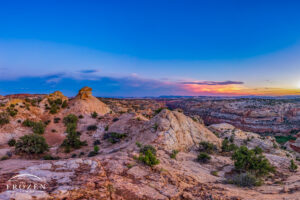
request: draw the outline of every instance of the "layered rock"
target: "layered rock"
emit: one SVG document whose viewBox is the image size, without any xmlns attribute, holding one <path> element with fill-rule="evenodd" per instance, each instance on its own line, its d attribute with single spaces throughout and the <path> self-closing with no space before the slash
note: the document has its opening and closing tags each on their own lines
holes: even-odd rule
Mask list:
<svg viewBox="0 0 300 200">
<path fill-rule="evenodd" d="M 100 115 L 104 115 L 110 112 L 111 111 L 109 107 L 98 99 L 96 97 L 92 96 L 92 89 L 88 87 L 85 87 L 81 89 L 78 94 L 74 99 L 70 100 L 69 105 L 69 109 L 68 107 L 67 112 L 71 113 L 84 114 L 90 114 L 94 112 L 95 112 Z"/>
</svg>

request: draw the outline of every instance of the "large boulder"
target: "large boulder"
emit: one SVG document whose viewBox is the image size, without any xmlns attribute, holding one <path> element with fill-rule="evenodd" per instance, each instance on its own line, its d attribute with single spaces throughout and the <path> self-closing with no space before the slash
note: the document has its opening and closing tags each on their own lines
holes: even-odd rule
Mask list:
<svg viewBox="0 0 300 200">
<path fill-rule="evenodd" d="M 214 144 L 219 147 L 221 146 L 221 140 L 209 130 L 202 124 L 196 122 L 189 117 L 181 113 L 176 111 L 172 111 L 165 109 L 149 121 L 144 124 L 146 125 L 142 128 L 146 131 L 141 135 L 141 141 L 148 141 L 157 145 L 169 151 L 174 150 L 187 151 L 192 149 L 196 149 L 201 141 L 205 141 L 210 142 Z"/>
</svg>

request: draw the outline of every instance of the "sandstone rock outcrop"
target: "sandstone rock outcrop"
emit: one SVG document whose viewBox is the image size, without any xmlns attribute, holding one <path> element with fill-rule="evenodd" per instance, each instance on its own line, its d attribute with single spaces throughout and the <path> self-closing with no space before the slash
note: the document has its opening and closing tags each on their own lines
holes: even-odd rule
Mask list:
<svg viewBox="0 0 300 200">
<path fill-rule="evenodd" d="M 88 87 L 85 87 L 81 89 L 78 94 L 74 99 L 70 100 L 69 105 L 69 109 L 68 107 L 67 112 L 71 113 L 84 114 L 90 114 L 94 112 L 95 112 L 99 115 L 104 115 L 110 112 L 111 111 L 109 107 L 98 99 L 96 97 L 92 96 L 92 89 Z"/>
<path fill-rule="evenodd" d="M 48 99 L 53 101 L 57 99 L 61 99 L 63 101 L 61 102 L 68 101 L 68 98 L 67 97 L 63 95 L 63 93 L 59 91 L 56 91 L 52 93 L 47 96 L 47 100 Z"/>
</svg>

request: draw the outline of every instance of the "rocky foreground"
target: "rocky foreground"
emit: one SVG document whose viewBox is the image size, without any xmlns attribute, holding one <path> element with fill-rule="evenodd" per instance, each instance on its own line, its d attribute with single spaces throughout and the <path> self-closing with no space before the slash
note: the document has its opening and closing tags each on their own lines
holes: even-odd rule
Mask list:
<svg viewBox="0 0 300 200">
<path fill-rule="evenodd" d="M 272 136 L 263 137 L 255 133 L 243 131 L 227 123 L 213 124 L 207 127 L 203 124 L 201 118 L 185 116 L 180 110 L 157 109 L 162 107 L 161 102 L 145 105 L 141 108 L 140 104 L 127 106 L 121 102 L 107 105 L 91 95 L 91 88 L 86 87 L 81 89 L 75 98 L 69 99 L 59 92 L 44 96 L 20 98 L 2 98 L 1 116 L 8 115 L 9 122 L 0 125 L 0 155 L 2 159 L 0 163 L 1 188 L 0 199 L 120 199 L 124 200 L 145 199 L 153 200 L 182 199 L 190 200 L 209 199 L 300 199 L 300 173 L 297 169 L 291 170 L 291 159 L 298 165 L 294 151 L 283 150 Z M 250 149 L 261 148 L 262 154 L 276 170 L 263 178 L 263 183 L 256 186 L 243 187 L 232 184 L 231 178 L 237 173 L 230 148 L 244 146 Z M 48 151 L 31 155 L 18 152 L 18 145 L 7 145 L 14 139 L 18 142 L 19 138 L 33 132 L 42 135 L 49 146 Z M 46 184 L 45 188 L 30 190 L 6 188 L 16 175 L 29 175 L 38 177 L 40 181 Z M 71 145 L 65 141 L 74 132 L 70 131 L 74 124 L 67 124 L 71 119 L 70 114 L 77 116 L 75 129 L 78 137 L 78 148 Z M 207 153 L 210 159 L 199 159 L 199 153 L 203 142 L 212 146 Z M 40 131 L 35 124 L 31 127 L 26 125 L 25 120 L 44 123 L 44 131 Z M 229 146 L 224 146 L 224 140 L 228 142 Z"/>
</svg>

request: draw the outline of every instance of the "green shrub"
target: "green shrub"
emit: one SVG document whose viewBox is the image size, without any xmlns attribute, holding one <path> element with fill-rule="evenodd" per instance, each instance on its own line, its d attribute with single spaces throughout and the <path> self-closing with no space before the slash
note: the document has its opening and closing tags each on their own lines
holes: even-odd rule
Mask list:
<svg viewBox="0 0 300 200">
<path fill-rule="evenodd" d="M 65 108 L 68 106 L 67 100 L 65 100 L 62 104 L 63 105 L 60 107 Z"/>
<path fill-rule="evenodd" d="M 110 130 L 109 129 L 109 125 L 106 125 L 105 130 L 106 131 Z"/>
<path fill-rule="evenodd" d="M 91 115 L 92 118 L 97 118 L 98 114 L 97 112 L 93 112 Z"/>
<path fill-rule="evenodd" d="M 78 120 L 78 117 L 77 116 L 73 114 L 71 114 L 67 115 L 66 117 L 64 117 L 63 121 L 66 126 L 71 123 L 73 123 L 77 124 Z"/>
<path fill-rule="evenodd" d="M 39 134 L 43 134 L 45 130 L 45 126 L 43 122 L 35 122 L 33 125 L 32 129 L 34 133 Z"/>
<path fill-rule="evenodd" d="M 179 152 L 178 150 L 173 150 L 170 156 L 170 158 L 175 159 L 176 159 L 176 157 Z"/>
<path fill-rule="evenodd" d="M 68 125 L 67 123 L 66 133 L 69 133 L 76 132 L 77 126 L 77 124 L 75 123 L 69 123 Z"/>
<path fill-rule="evenodd" d="M 100 145 L 101 144 L 100 140 L 95 140 L 93 144 L 96 145 Z"/>
<path fill-rule="evenodd" d="M 57 156 L 53 156 L 48 154 L 44 156 L 43 155 L 43 160 L 58 160 L 61 158 Z"/>
<path fill-rule="evenodd" d="M 249 187 L 258 186 L 262 185 L 262 181 L 261 180 L 256 178 L 256 176 L 249 173 L 241 173 L 243 174 L 238 174 L 234 176 L 230 179 L 229 178 L 228 183 L 234 184 L 240 187 Z"/>
<path fill-rule="evenodd" d="M 156 155 L 156 149 L 151 145 L 147 145 L 143 146 L 140 150 L 140 153 L 144 154 L 149 151 L 154 155 Z"/>
<path fill-rule="evenodd" d="M 236 170 L 238 170 L 244 172 L 248 172 L 252 173 L 257 176 L 263 176 L 275 171 L 275 169 L 269 162 L 262 154 L 263 153 L 259 150 L 249 150 L 246 146 L 242 146 L 236 150 L 232 156 Z"/>
<path fill-rule="evenodd" d="M 103 139 L 107 140 L 113 144 L 120 142 L 120 141 L 126 137 L 127 137 L 127 134 L 125 133 L 120 133 L 112 132 L 108 132 L 110 133 L 105 133 L 103 137 Z"/>
<path fill-rule="evenodd" d="M 6 112 L 2 112 L 1 114 L 0 112 L 0 125 L 8 124 L 9 122 L 9 116 Z"/>
<path fill-rule="evenodd" d="M 159 164 L 160 161 L 156 158 L 156 149 L 153 147 L 149 145 L 146 146 L 148 147 L 144 146 L 147 148 L 142 148 L 140 151 L 140 156 L 139 154 L 138 160 L 145 164 L 146 165 L 150 166 L 151 167 L 155 165 Z"/>
<path fill-rule="evenodd" d="M 292 161 L 291 159 L 290 164 L 289 170 L 292 172 L 293 172 L 297 171 L 298 167 L 295 163 L 293 159 Z"/>
<path fill-rule="evenodd" d="M 56 104 L 52 104 L 50 108 L 50 114 L 56 114 L 58 112 L 59 108 Z"/>
<path fill-rule="evenodd" d="M 83 119 L 85 117 L 83 115 L 79 115 L 78 117 L 79 119 Z"/>
<path fill-rule="evenodd" d="M 209 142 L 203 141 L 204 142 L 200 142 L 199 149 L 199 151 L 208 153 L 210 154 L 216 151 L 217 149 L 217 147 L 213 144 Z"/>
<path fill-rule="evenodd" d="M 9 140 L 8 143 L 8 144 L 10 147 L 15 146 L 16 142 L 17 141 L 13 138 Z"/>
<path fill-rule="evenodd" d="M 18 110 L 13 108 L 15 107 L 14 106 L 12 107 L 13 104 L 12 103 L 10 107 L 6 107 L 8 108 L 6 110 L 8 114 L 12 117 L 14 117 L 16 114 L 17 116 Z"/>
<path fill-rule="evenodd" d="M 61 146 L 67 148 L 72 148 L 77 149 L 81 148 L 81 147 L 86 145 L 86 141 L 81 141 L 77 133 L 78 132 L 72 132 L 68 133 L 68 134 L 66 138 L 63 142 Z"/>
<path fill-rule="evenodd" d="M 89 152 L 88 157 L 92 157 L 97 155 L 98 154 L 94 151 L 90 151 L 92 152 Z"/>
<path fill-rule="evenodd" d="M 111 121 L 115 122 L 119 120 L 119 118 L 115 118 Z"/>
<path fill-rule="evenodd" d="M 228 142 L 230 141 L 226 138 L 225 138 L 222 143 L 222 152 L 230 152 L 235 150 L 238 148 L 235 144 Z"/>
<path fill-rule="evenodd" d="M 23 121 L 22 125 L 26 127 L 33 127 L 35 123 L 35 122 L 28 119 L 27 119 Z"/>
<path fill-rule="evenodd" d="M 137 141 L 136 143 L 137 147 L 141 148 L 142 146 L 142 144 L 141 143 Z"/>
<path fill-rule="evenodd" d="M 276 142 L 282 145 L 286 143 L 287 141 L 292 140 L 296 140 L 296 137 L 289 135 L 287 136 L 275 136 Z"/>
<path fill-rule="evenodd" d="M 54 123 L 59 123 L 61 119 L 59 117 L 55 117 L 57 118 L 54 118 Z"/>
<path fill-rule="evenodd" d="M 8 160 L 10 158 L 6 155 L 4 156 L 2 156 L 0 160 L 3 161 L 4 160 Z"/>
<path fill-rule="evenodd" d="M 100 148 L 98 147 L 100 146 L 95 145 L 94 148 L 94 152 L 98 153 Z"/>
<path fill-rule="evenodd" d="M 95 125 L 89 125 L 87 128 L 88 131 L 93 131 L 97 130 L 97 126 Z"/>
<path fill-rule="evenodd" d="M 31 135 L 27 135 L 20 137 L 20 138 L 15 145 L 15 147 L 16 153 L 35 154 L 40 154 L 46 152 L 44 151 L 48 151 L 48 145 L 45 140 L 45 138 L 39 135 L 35 134 L 29 134 Z"/>
<path fill-rule="evenodd" d="M 197 161 L 201 163 L 208 163 L 210 161 L 211 157 L 211 156 L 204 152 L 200 153 L 197 157 Z"/>
<path fill-rule="evenodd" d="M 218 171 L 211 171 L 211 173 L 210 174 L 217 177 L 219 176 L 218 173 Z"/>
</svg>

